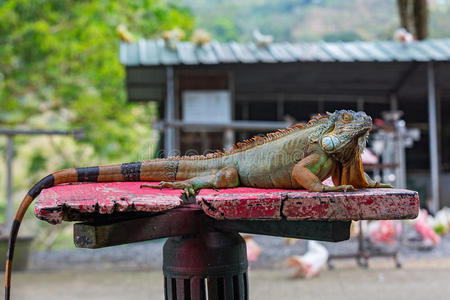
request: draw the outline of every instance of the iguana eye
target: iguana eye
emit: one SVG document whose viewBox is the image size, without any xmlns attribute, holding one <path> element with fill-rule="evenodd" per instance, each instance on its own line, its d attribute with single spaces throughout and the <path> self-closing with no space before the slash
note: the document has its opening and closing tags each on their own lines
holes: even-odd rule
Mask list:
<svg viewBox="0 0 450 300">
<path fill-rule="evenodd" d="M 349 122 L 353 119 L 351 115 L 347 113 L 344 113 L 342 116 L 342 120 L 345 122 Z"/>
</svg>

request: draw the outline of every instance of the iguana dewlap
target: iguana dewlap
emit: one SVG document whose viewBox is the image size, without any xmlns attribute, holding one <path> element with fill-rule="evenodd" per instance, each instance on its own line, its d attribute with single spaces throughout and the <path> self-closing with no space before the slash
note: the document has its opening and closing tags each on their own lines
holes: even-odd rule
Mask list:
<svg viewBox="0 0 450 300">
<path fill-rule="evenodd" d="M 372 180 L 365 174 L 362 167 L 361 154 L 366 144 L 367 137 L 372 126 L 372 119 L 363 112 L 343 110 L 323 116 L 316 116 L 311 121 L 269 134 L 265 137 L 255 137 L 242 143 L 237 143 L 230 151 L 218 152 L 204 156 L 177 157 L 114 165 L 66 169 L 51 174 L 41 180 L 30 190 L 21 203 L 15 216 L 10 235 L 10 241 L 5 274 L 5 299 L 9 299 L 12 262 L 14 247 L 20 225 L 26 210 L 43 189 L 62 183 L 81 182 L 148 181 L 160 181 L 159 188 L 169 188 L 184 189 L 188 196 L 203 188 L 228 188 L 240 186 L 263 188 L 272 188 L 307 189 L 311 191 L 345 191 L 368 187 L 391 187 Z M 335 186 L 323 185 L 322 181 L 331 176 Z M 142 185 L 148 187 L 155 186 Z"/>
</svg>

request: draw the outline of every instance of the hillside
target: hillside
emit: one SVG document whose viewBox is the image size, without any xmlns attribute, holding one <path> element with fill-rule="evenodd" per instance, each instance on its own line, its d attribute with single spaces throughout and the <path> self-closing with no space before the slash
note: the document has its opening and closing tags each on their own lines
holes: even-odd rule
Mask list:
<svg viewBox="0 0 450 300">
<path fill-rule="evenodd" d="M 182 0 L 182 4 L 191 8 L 197 20 L 197 27 L 204 28 L 211 32 L 216 39 L 222 41 L 232 40 L 247 41 L 251 39 L 251 31 L 256 28 L 265 34 L 271 34 L 279 41 L 315 41 L 319 40 L 336 41 L 391 39 L 394 31 L 399 27 L 395 0 L 347 0 L 343 1 L 333 0 L 280 0 L 274 1 L 264 0 Z M 430 4 L 430 37 L 450 37 L 450 0 L 432 0 Z"/>
</svg>

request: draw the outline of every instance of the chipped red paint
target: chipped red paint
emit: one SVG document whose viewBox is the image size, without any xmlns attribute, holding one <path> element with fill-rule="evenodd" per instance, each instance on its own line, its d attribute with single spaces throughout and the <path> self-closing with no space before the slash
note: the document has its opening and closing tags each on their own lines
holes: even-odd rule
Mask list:
<svg viewBox="0 0 450 300">
<path fill-rule="evenodd" d="M 283 190 L 269 190 L 272 192 L 263 192 L 266 190 L 247 188 L 235 188 L 231 189 L 225 189 L 218 192 L 210 189 L 201 190 L 197 196 L 197 202 L 208 215 L 218 219 L 281 219 L 281 204 L 284 197 Z"/>
<path fill-rule="evenodd" d="M 263 189 L 240 187 L 220 190 L 204 189 L 196 196 L 197 202 L 207 215 L 217 219 L 280 219 L 285 218 L 289 220 L 348 220 L 371 219 L 395 219 L 416 218 L 419 207 L 419 198 L 416 192 L 406 190 L 386 189 L 369 189 L 352 192 L 319 193 L 302 190 Z M 166 211 L 181 205 L 182 190 L 140 188 L 141 182 L 117 182 L 113 183 L 96 183 L 61 185 L 43 190 L 35 205 L 35 213 L 37 217 L 52 223 L 59 223 L 64 219 L 63 208 L 68 208 L 79 212 L 90 213 L 110 214 L 116 212 L 128 212 L 132 211 L 151 212 Z"/>
<path fill-rule="evenodd" d="M 352 192 L 342 192 L 326 193 L 310 192 L 303 190 L 274 190 L 237 188 L 218 191 L 202 190 L 197 197 L 197 202 L 209 216 L 219 219 L 276 219 L 285 218 L 289 220 L 340 220 L 381 219 L 397 219 L 416 218 L 419 208 L 419 200 L 417 192 L 407 190 L 389 189 L 368 189 Z M 255 210 L 255 199 L 262 199 L 262 196 L 265 202 L 263 212 Z"/>
<path fill-rule="evenodd" d="M 182 190 L 164 190 L 145 188 L 140 188 L 141 182 L 113 182 L 111 183 L 99 183 L 71 184 L 59 185 L 42 191 L 35 205 L 35 215 L 39 218 L 54 224 L 61 223 L 64 218 L 63 213 L 63 208 L 67 208 L 73 210 L 83 213 L 91 213 L 110 214 L 114 212 L 126 212 L 130 211 L 149 212 L 158 212 L 168 210 L 180 206 L 182 202 L 180 198 L 182 194 Z"/>
</svg>

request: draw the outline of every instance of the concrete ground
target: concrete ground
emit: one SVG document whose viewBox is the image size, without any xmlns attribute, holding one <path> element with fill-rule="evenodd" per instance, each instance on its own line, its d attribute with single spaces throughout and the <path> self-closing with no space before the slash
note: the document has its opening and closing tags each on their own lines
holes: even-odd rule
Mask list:
<svg viewBox="0 0 450 300">
<path fill-rule="evenodd" d="M 403 269 L 395 269 L 391 260 L 387 259 L 374 259 L 370 261 L 370 269 L 366 270 L 356 267 L 353 261 L 336 262 L 334 270 L 324 270 L 319 277 L 308 280 L 294 279 L 289 278 L 290 272 L 282 269 L 270 270 L 250 270 L 250 299 L 312 299 L 316 300 L 325 299 L 342 300 L 363 299 L 367 300 L 376 299 L 412 300 L 417 299 L 450 299 L 450 258 L 441 259 L 410 261 L 404 264 Z M 13 280 L 12 299 L 18 300 L 23 299 L 43 300 L 108 299 L 163 299 L 162 273 L 157 271 L 89 271 L 19 272 L 13 273 Z"/>
</svg>

